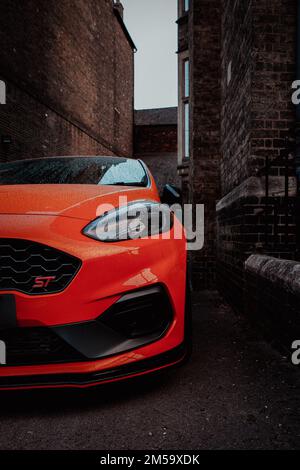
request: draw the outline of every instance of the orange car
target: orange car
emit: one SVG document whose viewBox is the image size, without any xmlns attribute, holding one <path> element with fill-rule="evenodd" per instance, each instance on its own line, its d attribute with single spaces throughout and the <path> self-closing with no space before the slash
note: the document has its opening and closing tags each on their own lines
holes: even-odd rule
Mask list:
<svg viewBox="0 0 300 470">
<path fill-rule="evenodd" d="M 54 157 L 42 159 L 26 160 L 0 164 L 0 388 L 86 387 L 154 372 L 179 363 L 186 357 L 190 340 L 190 330 L 187 288 L 187 261 L 185 236 L 175 238 L 174 233 L 184 232 L 178 219 L 161 201 L 153 178 L 142 161 L 113 157 Z M 174 188 L 168 185 L 164 192 L 164 200 L 169 204 L 180 197 Z M 129 216 L 129 208 L 135 209 L 135 214 Z M 152 223 L 153 214 L 159 214 Z M 147 223 L 151 220 L 151 233 Z"/>
</svg>

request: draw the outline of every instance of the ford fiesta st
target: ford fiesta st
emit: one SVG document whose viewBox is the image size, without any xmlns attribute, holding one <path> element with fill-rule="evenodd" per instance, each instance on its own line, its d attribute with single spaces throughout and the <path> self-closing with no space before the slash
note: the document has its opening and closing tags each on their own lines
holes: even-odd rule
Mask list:
<svg viewBox="0 0 300 470">
<path fill-rule="evenodd" d="M 190 337 L 190 330 L 187 288 L 186 238 L 173 235 L 184 231 L 179 220 L 160 199 L 153 177 L 141 161 L 114 157 L 54 157 L 43 159 L 25 160 L 0 164 L 0 388 L 86 387 L 154 372 L 179 363 L 186 358 Z M 165 187 L 163 202 L 174 202 L 179 196 L 173 186 Z M 150 212 L 158 215 L 151 227 L 151 237 L 147 223 Z M 128 208 L 136 209 L 128 224 Z M 169 224 L 165 223 L 164 217 L 169 214 Z"/>
</svg>

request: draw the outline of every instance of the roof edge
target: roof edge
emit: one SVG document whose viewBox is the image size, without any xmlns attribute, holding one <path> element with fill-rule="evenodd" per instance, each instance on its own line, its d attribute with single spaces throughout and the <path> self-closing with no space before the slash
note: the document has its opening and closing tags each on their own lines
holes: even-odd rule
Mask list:
<svg viewBox="0 0 300 470">
<path fill-rule="evenodd" d="M 135 54 L 137 52 L 137 48 L 131 37 L 131 36 L 127 28 L 119 11 L 115 6 L 113 6 L 113 10 L 116 17 L 131 47 Z"/>
</svg>

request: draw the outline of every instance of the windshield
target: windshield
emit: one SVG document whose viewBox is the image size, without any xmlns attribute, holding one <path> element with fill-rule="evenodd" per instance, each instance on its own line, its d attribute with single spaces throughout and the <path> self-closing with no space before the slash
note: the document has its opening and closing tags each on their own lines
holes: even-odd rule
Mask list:
<svg viewBox="0 0 300 470">
<path fill-rule="evenodd" d="M 41 159 L 19 161 L 7 163 L 0 163 L 0 185 L 42 184 L 80 184 L 103 185 L 120 185 L 141 186 L 146 187 L 148 183 L 148 177 L 142 164 L 137 160 L 132 160 L 124 158 L 110 157 L 57 157 Z"/>
</svg>

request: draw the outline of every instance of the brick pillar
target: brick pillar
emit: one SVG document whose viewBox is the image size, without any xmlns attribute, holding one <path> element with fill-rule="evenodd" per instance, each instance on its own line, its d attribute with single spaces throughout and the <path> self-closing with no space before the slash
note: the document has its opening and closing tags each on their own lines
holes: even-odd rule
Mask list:
<svg viewBox="0 0 300 470">
<path fill-rule="evenodd" d="M 221 104 L 220 73 L 220 0 L 199 0 L 192 2 L 190 17 L 190 30 L 193 34 L 190 38 L 191 62 L 192 75 L 191 80 L 191 157 L 190 182 L 193 204 L 205 204 L 205 242 L 204 247 L 201 251 L 192 253 L 193 275 L 193 284 L 196 289 L 215 288 L 216 262 L 216 202 L 219 192 L 220 127 L 220 108 Z"/>
</svg>

